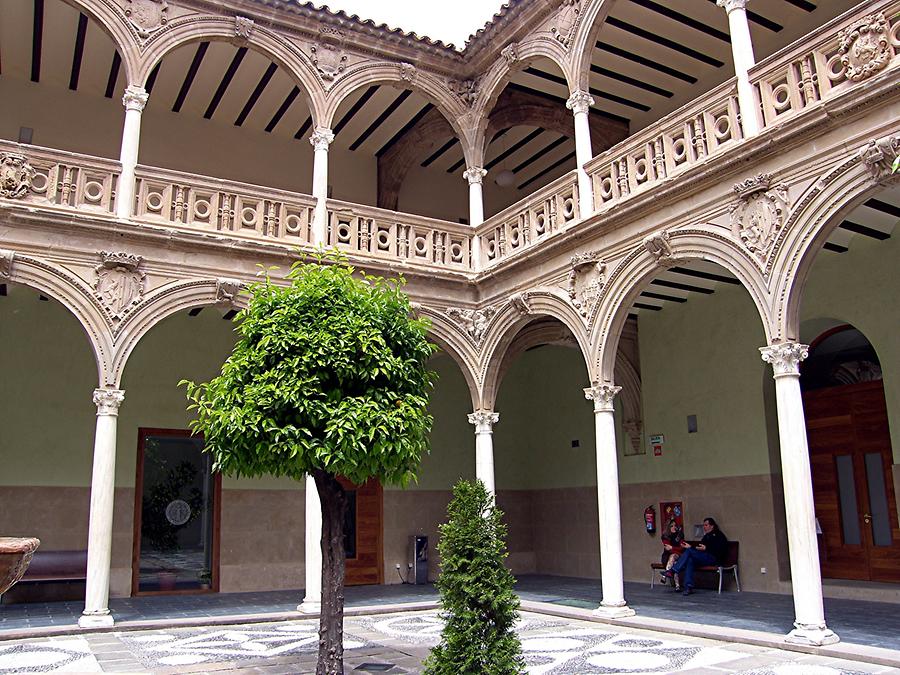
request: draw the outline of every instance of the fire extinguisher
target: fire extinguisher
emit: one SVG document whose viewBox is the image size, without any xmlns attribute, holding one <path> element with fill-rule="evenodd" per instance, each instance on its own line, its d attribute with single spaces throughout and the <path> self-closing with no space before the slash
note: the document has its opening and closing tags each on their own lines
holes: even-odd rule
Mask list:
<svg viewBox="0 0 900 675">
<path fill-rule="evenodd" d="M 651 505 L 646 508 L 644 512 L 644 517 L 646 530 L 648 534 L 653 535 L 656 530 L 656 513 L 654 507 Z"/>
</svg>

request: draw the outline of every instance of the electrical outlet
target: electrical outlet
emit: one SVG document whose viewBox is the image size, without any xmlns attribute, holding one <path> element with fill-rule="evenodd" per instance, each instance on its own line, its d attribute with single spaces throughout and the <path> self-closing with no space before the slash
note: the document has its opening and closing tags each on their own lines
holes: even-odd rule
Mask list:
<svg viewBox="0 0 900 675">
<path fill-rule="evenodd" d="M 396 563 L 395 565 L 395 569 L 398 570 L 400 570 L 400 566 L 401 567 L 399 563 Z"/>
<path fill-rule="evenodd" d="M 412 563 L 407 563 L 407 567 L 408 569 L 412 569 L 413 565 Z"/>
<path fill-rule="evenodd" d="M 763 574 L 767 574 L 767 568 L 765 567 L 761 567 L 760 569 L 760 573 Z"/>
</svg>

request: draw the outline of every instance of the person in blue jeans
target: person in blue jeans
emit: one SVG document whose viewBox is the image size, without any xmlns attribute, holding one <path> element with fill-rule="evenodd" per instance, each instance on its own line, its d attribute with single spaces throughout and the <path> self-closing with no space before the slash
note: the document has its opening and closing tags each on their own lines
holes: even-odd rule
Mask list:
<svg viewBox="0 0 900 675">
<path fill-rule="evenodd" d="M 692 594 L 695 568 L 699 566 L 721 565 L 726 556 L 728 540 L 713 518 L 709 517 L 704 519 L 703 524 L 704 536 L 696 546 L 691 546 L 687 541 L 683 542 L 684 551 L 671 569 L 665 572 L 665 576 L 673 578 L 677 575 L 681 575 L 683 589 L 682 594 L 686 596 Z"/>
</svg>

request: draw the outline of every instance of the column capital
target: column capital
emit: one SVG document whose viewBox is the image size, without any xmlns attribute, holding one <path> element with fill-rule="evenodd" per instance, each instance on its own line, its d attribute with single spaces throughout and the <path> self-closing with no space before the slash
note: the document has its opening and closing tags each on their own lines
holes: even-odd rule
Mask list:
<svg viewBox="0 0 900 675">
<path fill-rule="evenodd" d="M 738 9 L 742 10 L 746 10 L 748 0 L 716 0 L 716 4 L 720 7 L 724 8 L 729 15 L 733 11 Z"/>
<path fill-rule="evenodd" d="M 484 432 L 491 433 L 493 425 L 499 421 L 499 413 L 489 410 L 481 409 L 467 415 L 468 422 L 476 427 L 476 433 Z"/>
<path fill-rule="evenodd" d="M 581 90 L 574 91 L 566 102 L 566 107 L 571 110 L 576 114 L 583 113 L 587 113 L 595 101 L 589 93 Z"/>
<path fill-rule="evenodd" d="M 125 397 L 125 391 L 116 389 L 98 389 L 93 390 L 93 401 L 97 408 L 97 416 L 117 416 L 119 408 Z"/>
<path fill-rule="evenodd" d="M 607 411 L 614 411 L 613 400 L 617 394 L 621 391 L 622 387 L 611 385 L 597 385 L 583 389 L 585 398 L 594 402 L 594 412 Z"/>
<path fill-rule="evenodd" d="M 129 86 L 125 90 L 122 100 L 123 105 L 127 111 L 136 111 L 141 112 L 147 104 L 149 98 L 149 94 L 143 87 Z"/>
<path fill-rule="evenodd" d="M 481 184 L 485 175 L 487 174 L 487 171 L 481 167 L 469 167 L 462 173 L 463 177 L 467 180 L 470 185 L 475 184 Z"/>
<path fill-rule="evenodd" d="M 335 136 L 331 129 L 324 127 L 317 127 L 310 136 L 309 141 L 316 151 L 323 150 L 327 151 Z"/>
<path fill-rule="evenodd" d="M 775 378 L 786 376 L 800 376 L 799 363 L 808 357 L 809 351 L 808 345 L 792 342 L 784 342 L 760 348 L 762 361 L 772 364 Z"/>
</svg>

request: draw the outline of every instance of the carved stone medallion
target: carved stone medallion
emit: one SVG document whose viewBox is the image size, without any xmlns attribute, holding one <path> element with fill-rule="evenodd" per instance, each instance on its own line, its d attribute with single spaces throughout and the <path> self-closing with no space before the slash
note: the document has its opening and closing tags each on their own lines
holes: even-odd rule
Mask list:
<svg viewBox="0 0 900 675">
<path fill-rule="evenodd" d="M 476 345 L 480 345 L 484 338 L 489 322 L 497 312 L 497 307 L 488 307 L 478 310 L 466 309 L 451 307 L 446 310 L 446 314 L 451 318 L 460 322 L 462 328 L 470 338 L 474 341 Z"/>
<path fill-rule="evenodd" d="M 730 207 L 732 233 L 760 263 L 765 264 L 773 245 L 782 229 L 789 209 L 788 198 L 788 186 L 783 184 L 771 185 L 772 179 L 770 174 L 761 174 L 735 185 L 734 190 L 739 197 L 739 201 Z"/>
<path fill-rule="evenodd" d="M 166 0 L 125 0 L 125 15 L 141 37 L 146 38 L 166 24 L 168 20 L 166 15 L 168 10 L 168 4 Z"/>
<path fill-rule="evenodd" d="M 576 26 L 578 21 L 578 16 L 580 12 L 580 0 L 563 0 L 559 7 L 556 18 L 555 25 L 551 28 L 551 32 L 556 39 L 568 49 Z"/>
<path fill-rule="evenodd" d="M 0 153 L 0 198 L 12 199 L 23 197 L 31 188 L 33 178 L 36 170 L 28 163 L 26 156 L 15 153 Z"/>
<path fill-rule="evenodd" d="M 884 68 L 893 56 L 893 49 L 890 43 L 889 25 L 883 13 L 877 13 L 861 18 L 839 33 L 840 58 L 845 70 L 847 78 L 852 81 L 858 81 L 868 78 Z"/>
<path fill-rule="evenodd" d="M 567 286 L 567 293 L 574 307 L 578 310 L 582 317 L 587 317 L 600 295 L 605 283 L 606 264 L 602 259 L 599 251 L 591 251 L 578 254 L 571 258 L 570 263 L 572 268 L 569 274 Z"/>
<path fill-rule="evenodd" d="M 143 299 L 145 274 L 137 269 L 142 261 L 142 257 L 120 252 L 113 253 L 104 251 L 100 253 L 102 261 L 96 268 L 95 294 L 103 306 L 115 320 L 121 320 L 132 307 L 136 305 Z"/>
</svg>

